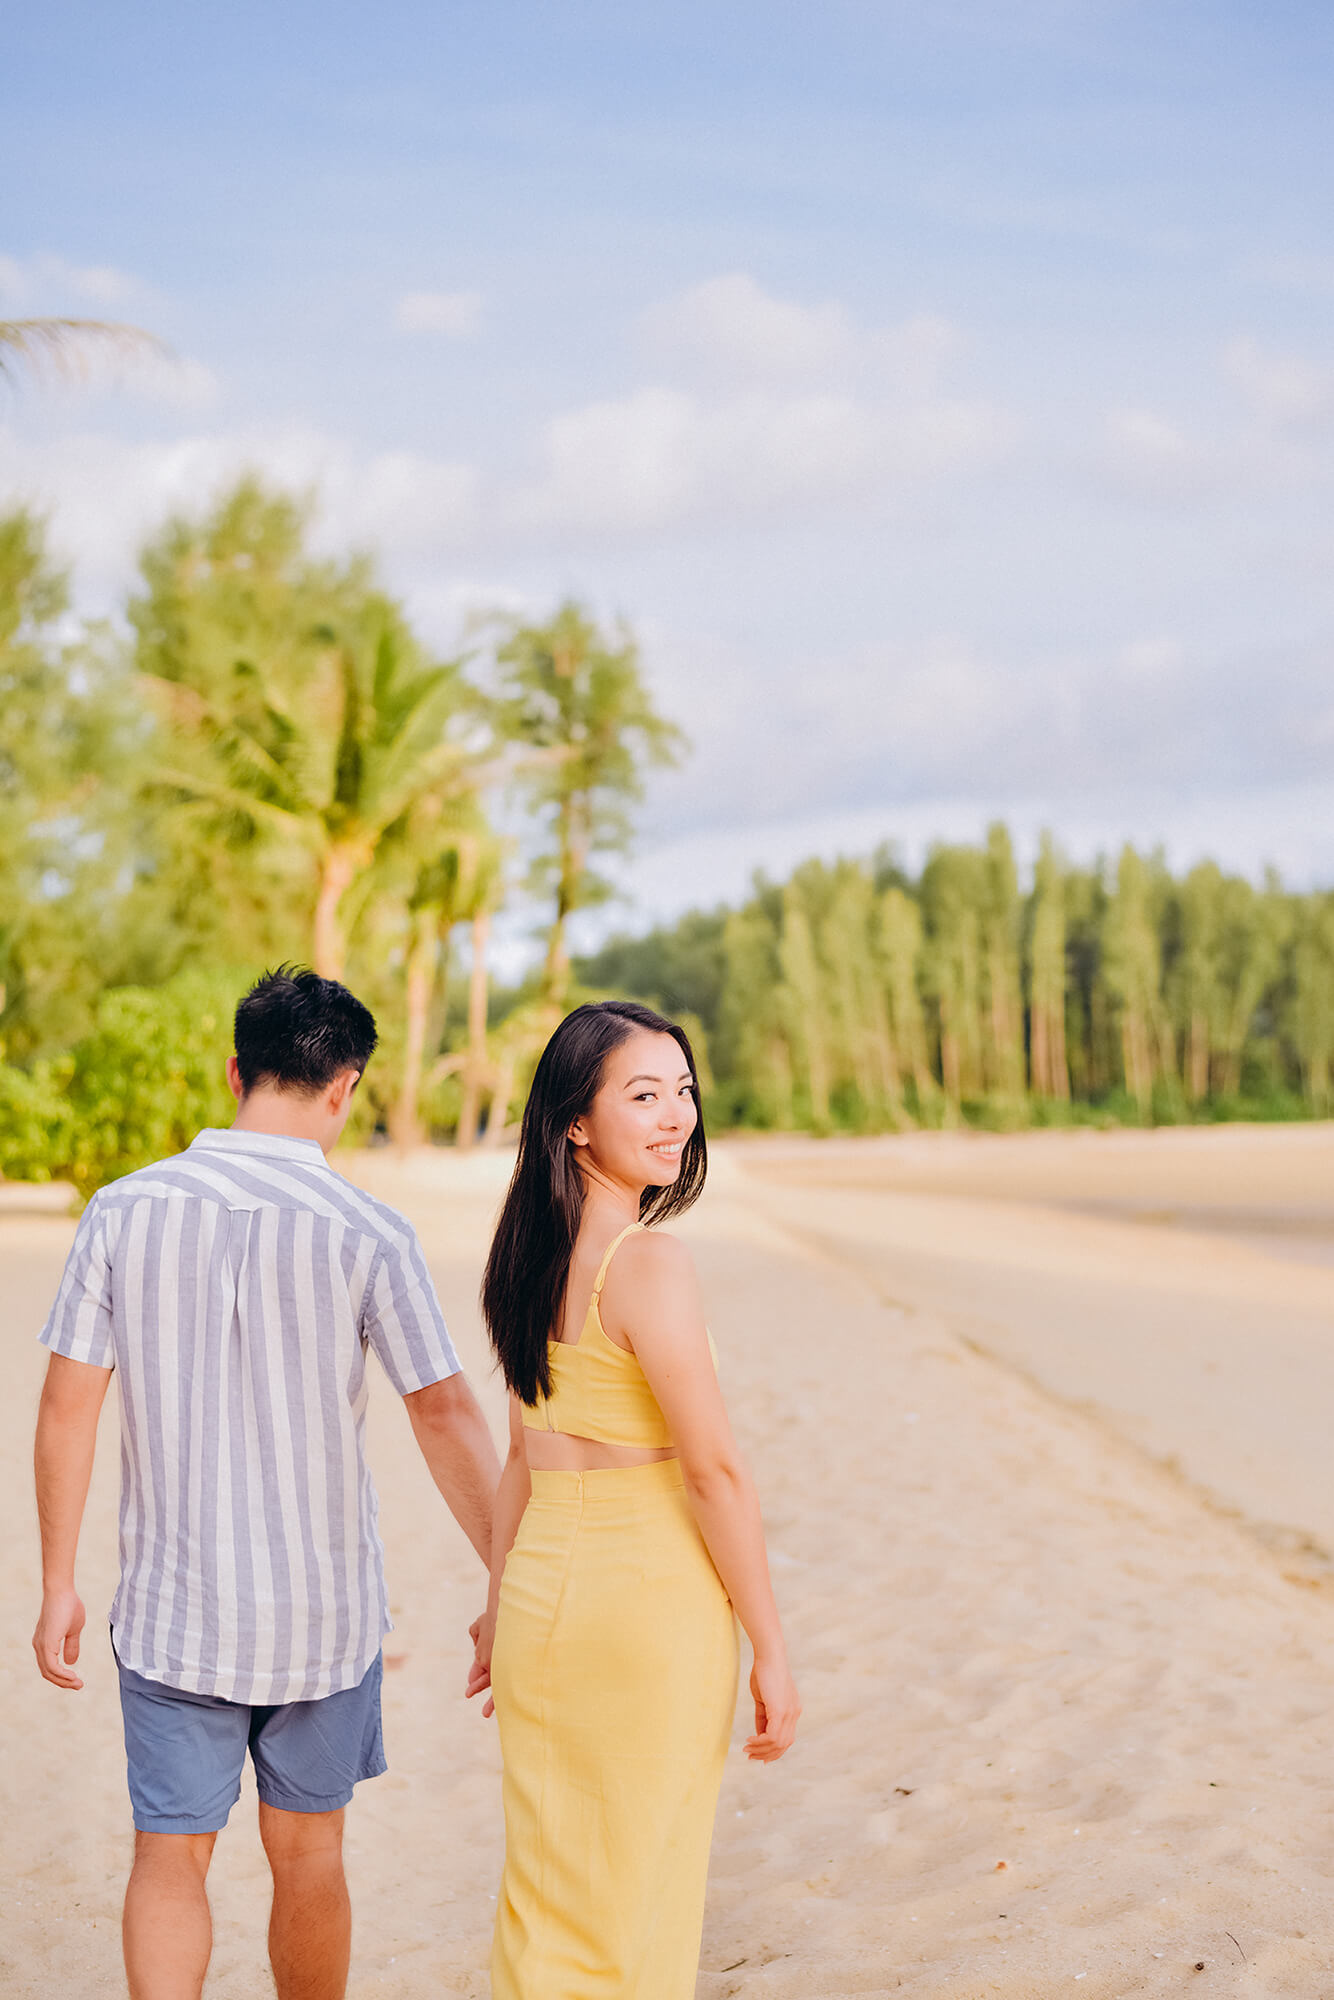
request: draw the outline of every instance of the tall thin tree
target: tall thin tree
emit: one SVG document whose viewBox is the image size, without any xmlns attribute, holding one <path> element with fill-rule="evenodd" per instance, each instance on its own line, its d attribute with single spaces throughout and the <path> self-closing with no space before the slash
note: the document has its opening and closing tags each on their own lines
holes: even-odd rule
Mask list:
<svg viewBox="0 0 1334 2000">
<path fill-rule="evenodd" d="M 675 763 L 686 741 L 680 729 L 657 711 L 642 674 L 637 646 L 627 630 L 606 637 L 579 605 L 568 600 L 544 626 L 511 619 L 502 627 L 495 655 L 497 687 L 496 716 L 501 734 L 531 752 L 517 776 L 545 839 L 529 879 L 555 901 L 542 980 L 543 997 L 551 1008 L 563 1007 L 569 988 L 568 920 L 576 911 L 602 899 L 610 889 L 593 864 L 598 856 L 625 851 L 632 835 L 628 806 L 641 797 L 648 768 Z"/>
</svg>

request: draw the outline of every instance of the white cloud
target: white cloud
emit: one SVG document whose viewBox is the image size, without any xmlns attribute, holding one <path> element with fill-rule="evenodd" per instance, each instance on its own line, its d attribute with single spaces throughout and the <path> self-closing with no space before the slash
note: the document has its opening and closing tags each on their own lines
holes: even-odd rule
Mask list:
<svg viewBox="0 0 1334 2000">
<path fill-rule="evenodd" d="M 650 309 L 643 317 L 643 331 L 651 346 L 660 353 L 749 373 L 780 375 L 827 370 L 846 360 L 854 346 L 854 329 L 845 307 L 833 302 L 808 307 L 767 294 L 747 273 L 733 273 L 705 281 Z"/>
<path fill-rule="evenodd" d="M 770 510 L 792 501 L 843 491 L 864 472 L 868 442 L 853 404 L 830 396 L 783 400 L 754 395 L 712 407 L 680 389 L 646 388 L 623 399 L 590 404 L 557 417 L 547 425 L 543 441 L 545 465 L 540 480 L 516 500 L 517 519 L 532 526 L 630 533 L 664 527 L 703 515 Z"/>
<path fill-rule="evenodd" d="M 1221 471 L 1211 451 L 1194 440 L 1172 419 L 1146 408 L 1123 408 L 1107 414 L 1102 463 L 1114 483 L 1135 497 L 1158 501 L 1176 501 L 1198 495 L 1216 482 Z"/>
<path fill-rule="evenodd" d="M 0 301 L 16 312 L 29 312 L 74 301 L 104 309 L 121 307 L 145 290 L 133 276 L 109 265 L 80 266 L 58 254 L 46 252 L 24 260 L 0 254 Z"/>
<path fill-rule="evenodd" d="M 1222 364 L 1225 377 L 1240 390 L 1260 416 L 1281 427 L 1300 429 L 1322 422 L 1334 411 L 1334 370 L 1320 366 L 1299 355 L 1269 350 L 1253 337 L 1242 336 L 1230 341 L 1224 351 Z"/>
<path fill-rule="evenodd" d="M 896 325 L 869 328 L 858 323 L 844 305 L 833 300 L 808 306 L 770 294 L 746 273 L 732 273 L 702 282 L 649 309 L 641 318 L 640 332 L 653 358 L 670 372 L 684 370 L 687 376 L 751 386 L 813 379 L 846 388 L 852 379 L 874 384 L 877 394 L 921 396 L 934 390 L 942 368 L 964 345 L 959 330 L 942 316 L 921 314 Z"/>
<path fill-rule="evenodd" d="M 111 266 L 103 265 L 77 268 L 66 266 L 64 270 L 65 281 L 77 295 L 101 306 L 118 306 L 135 297 L 141 290 L 138 282 L 129 275 Z"/>
<path fill-rule="evenodd" d="M 206 364 L 194 358 L 177 356 L 168 352 L 159 356 L 151 355 L 129 367 L 121 387 L 145 400 L 184 411 L 202 410 L 214 404 L 219 396 L 219 383 L 215 374 Z"/>
<path fill-rule="evenodd" d="M 0 507 L 25 501 L 50 512 L 54 543 L 67 559 L 77 561 L 80 589 L 99 610 L 115 604 L 132 570 L 138 548 L 171 511 L 205 508 L 227 484 L 252 469 L 289 490 L 314 494 L 318 508 L 314 532 L 317 545 L 342 554 L 354 546 L 383 551 L 406 564 L 435 557 L 467 535 L 475 516 L 475 475 L 468 467 L 404 452 L 358 455 L 346 443 L 315 430 L 293 427 L 278 431 L 201 432 L 167 441 L 130 443 L 105 433 L 71 432 L 42 446 L 27 446 L 0 430 Z"/>
<path fill-rule="evenodd" d="M 992 462 L 1012 443 L 1016 426 L 1007 412 L 982 400 L 943 396 L 935 384 L 945 357 L 959 347 L 959 335 L 943 321 L 922 318 L 861 340 L 861 351 L 882 367 L 880 380 L 787 383 L 776 380 L 779 359 L 803 369 L 834 356 L 850 327 L 827 308 L 791 321 L 772 299 L 746 320 L 761 294 L 745 279 L 746 291 L 699 287 L 690 299 L 709 293 L 701 326 L 721 300 L 744 299 L 748 347 L 738 334 L 726 354 L 763 353 L 771 372 L 744 385 L 648 385 L 620 398 L 594 401 L 550 419 L 541 437 L 542 469 L 508 509 L 514 524 L 531 529 L 607 533 L 617 538 L 709 520 L 769 517 L 838 502 L 885 487 L 906 487 Z"/>
<path fill-rule="evenodd" d="M 1153 506 L 1245 505 L 1253 514 L 1260 496 L 1273 500 L 1327 480 L 1326 436 L 1334 418 L 1334 364 L 1325 366 L 1301 354 L 1270 348 L 1251 336 L 1238 336 L 1221 347 L 1218 359 L 1219 378 L 1244 402 L 1218 402 L 1205 414 L 1195 411 L 1190 428 L 1174 415 L 1145 406 L 1120 407 L 1104 414 L 1102 440 L 1095 450 L 1097 477 L 1121 496 Z"/>
<path fill-rule="evenodd" d="M 708 524 L 798 517 L 885 491 L 903 492 L 992 463 L 1013 440 L 1014 421 L 993 404 L 943 392 L 939 376 L 963 342 L 949 322 L 927 316 L 871 331 L 857 326 L 842 305 L 803 306 L 772 297 L 744 274 L 699 285 L 661 310 L 660 329 L 703 351 L 711 345 L 731 364 L 760 363 L 746 380 L 652 381 L 620 397 L 589 401 L 553 414 L 533 440 L 528 472 L 505 474 L 408 451 L 358 459 L 340 439 L 308 433 L 210 435 L 139 447 L 70 436 L 50 448 L 48 468 L 59 484 L 72 457 L 99 455 L 104 480 L 129 492 L 127 519 L 141 519 L 133 495 L 172 487 L 177 461 L 231 468 L 251 462 L 282 477 L 296 436 L 302 477 L 321 486 L 328 517 L 410 554 L 568 546 L 572 539 L 614 545 Z M 217 398 L 217 383 L 200 361 L 143 358 L 121 369 L 116 386 L 185 411 L 202 410 Z M 407 294 L 398 303 L 397 323 L 406 330 L 461 336 L 476 325 L 482 302 L 479 292 Z M 120 498 L 104 489 L 103 502 L 113 521 L 121 518 Z"/>
<path fill-rule="evenodd" d="M 1281 289 L 1327 297 L 1334 293 L 1334 257 L 1319 253 L 1278 256 L 1250 261 L 1241 267 L 1240 275 L 1250 281 L 1274 286 Z"/>
<path fill-rule="evenodd" d="M 399 331 L 411 334 L 432 334 L 464 339 L 477 331 L 484 301 L 481 292 L 463 291 L 451 293 L 418 291 L 405 294 L 398 301 L 395 312 L 395 325 Z"/>
<path fill-rule="evenodd" d="M 337 436 L 291 425 L 280 431 L 197 431 L 169 441 L 131 441 L 89 428 L 71 428 L 40 447 L 0 434 L 0 486 L 37 496 L 54 509 L 60 537 L 90 573 L 105 578 L 170 506 L 201 504 L 223 483 L 251 465 L 285 485 L 316 490 L 330 546 L 373 545 L 408 563 L 467 552 L 566 548 L 572 539 L 611 547 L 701 525 L 798 517 L 886 490 L 904 493 L 986 466 L 1007 449 L 1013 430 L 1005 414 L 981 402 L 933 397 L 874 402 L 831 391 L 756 390 L 715 397 L 661 385 L 562 412 L 549 421 L 536 439 L 536 467 L 527 478 L 502 480 L 473 465 L 404 449 L 364 455 Z M 125 372 L 122 387 L 185 412 L 205 407 L 217 393 L 213 375 L 199 362 L 147 358 Z"/>
<path fill-rule="evenodd" d="M 348 540 L 411 559 L 435 556 L 469 538 L 475 527 L 478 510 L 478 479 L 474 468 L 459 462 L 435 460 L 408 451 L 380 452 L 362 463 L 344 447 L 330 446 L 318 486 L 325 536 L 336 546 L 345 546 Z"/>
<path fill-rule="evenodd" d="M 742 828 L 818 814 L 879 812 L 885 821 L 933 800 L 1048 798 L 1054 824 L 1070 824 L 1090 798 L 1138 795 L 1176 801 L 1233 787 L 1328 784 L 1334 776 L 1334 740 L 1324 651 L 1320 645 L 1224 649 L 1190 644 L 1172 631 L 1132 628 L 1122 640 L 1089 649 L 988 646 L 957 632 L 854 651 L 766 647 L 762 667 L 747 647 L 702 635 L 659 632 L 649 650 L 665 706 L 688 720 L 696 751 L 686 768 L 655 785 L 650 833 L 654 847 L 699 829 Z M 1334 836 L 1326 825 L 1322 844 L 1334 855 Z"/>
<path fill-rule="evenodd" d="M 543 436 L 543 473 L 514 502 L 515 525 L 558 532 L 593 532 L 619 537 L 717 519 L 759 518 L 844 500 L 880 485 L 924 481 L 994 458 L 1010 440 L 1010 427 L 1003 414 L 979 403 L 944 402 L 903 410 L 868 405 L 835 393 L 785 396 L 756 392 L 713 402 L 674 388 L 652 387 L 619 399 L 590 404 L 551 420 Z"/>
</svg>

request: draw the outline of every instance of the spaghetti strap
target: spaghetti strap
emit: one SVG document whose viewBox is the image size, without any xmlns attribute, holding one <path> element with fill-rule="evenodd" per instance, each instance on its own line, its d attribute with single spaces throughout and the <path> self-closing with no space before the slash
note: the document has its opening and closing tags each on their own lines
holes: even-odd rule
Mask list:
<svg viewBox="0 0 1334 2000">
<path fill-rule="evenodd" d="M 605 1253 L 597 1273 L 591 1296 L 590 1305 L 596 1305 L 600 1300 L 600 1296 L 610 1264 L 615 1252 L 628 1235 L 646 1227 L 641 1221 L 635 1221 L 628 1225 L 615 1237 Z"/>
</svg>

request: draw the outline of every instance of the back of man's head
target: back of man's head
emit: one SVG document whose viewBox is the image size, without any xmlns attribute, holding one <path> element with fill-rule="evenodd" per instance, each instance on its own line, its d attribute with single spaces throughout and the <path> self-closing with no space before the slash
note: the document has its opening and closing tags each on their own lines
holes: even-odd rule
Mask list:
<svg viewBox="0 0 1334 2000">
<path fill-rule="evenodd" d="M 363 1072 L 379 1040 L 373 1015 L 344 985 L 301 968 L 284 965 L 262 976 L 237 1006 L 234 1028 L 236 1061 L 243 1092 L 263 1086 L 303 1095 L 317 1095 L 348 1069 Z"/>
</svg>

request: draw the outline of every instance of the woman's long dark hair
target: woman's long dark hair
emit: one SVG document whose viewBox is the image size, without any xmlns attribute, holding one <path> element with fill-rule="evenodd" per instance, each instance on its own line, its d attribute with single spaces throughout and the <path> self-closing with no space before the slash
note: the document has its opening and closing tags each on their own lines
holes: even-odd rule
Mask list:
<svg viewBox="0 0 1334 2000">
<path fill-rule="evenodd" d="M 609 1054 L 637 1030 L 665 1033 L 674 1037 L 686 1058 L 698 1120 L 683 1148 L 677 1178 L 667 1186 L 646 1188 L 641 1197 L 641 1220 L 658 1221 L 683 1212 L 697 1199 L 705 1183 L 707 1154 L 695 1061 L 687 1036 L 678 1025 L 637 1003 L 609 1001 L 578 1006 L 560 1023 L 539 1060 L 523 1116 L 516 1165 L 491 1246 L 480 1295 L 483 1316 L 508 1387 L 531 1407 L 552 1388 L 548 1347 L 561 1310 L 584 1201 L 584 1181 L 568 1134 L 570 1126 L 592 1107 Z"/>
</svg>

